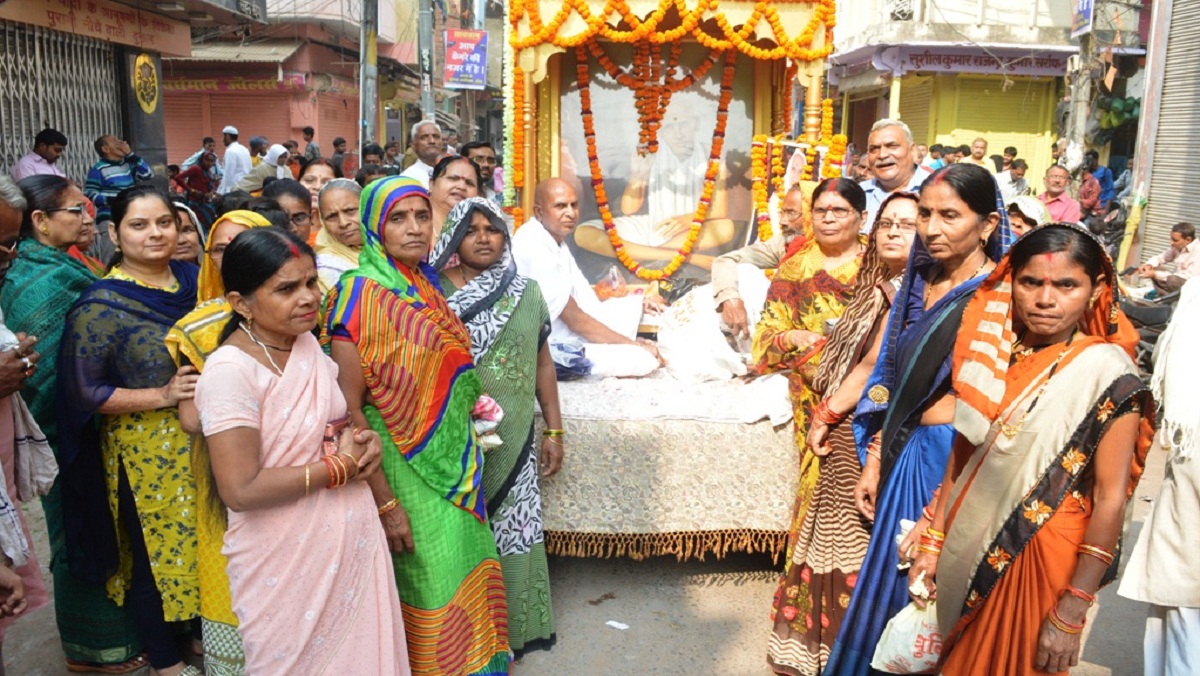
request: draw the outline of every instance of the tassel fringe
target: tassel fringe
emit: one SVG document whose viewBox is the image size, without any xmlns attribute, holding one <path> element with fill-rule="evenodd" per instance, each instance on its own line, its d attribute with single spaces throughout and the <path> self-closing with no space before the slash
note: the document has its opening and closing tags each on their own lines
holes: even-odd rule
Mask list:
<svg viewBox="0 0 1200 676">
<path fill-rule="evenodd" d="M 547 552 L 552 555 L 585 558 L 601 558 L 626 557 L 638 561 L 654 556 L 674 555 L 679 561 L 693 560 L 704 561 L 706 555 L 713 554 L 719 560 L 730 552 L 759 553 L 770 553 L 777 564 L 787 545 L 787 532 L 756 530 L 719 530 L 711 531 L 660 533 L 578 533 L 555 531 L 545 531 L 545 541 Z"/>
</svg>

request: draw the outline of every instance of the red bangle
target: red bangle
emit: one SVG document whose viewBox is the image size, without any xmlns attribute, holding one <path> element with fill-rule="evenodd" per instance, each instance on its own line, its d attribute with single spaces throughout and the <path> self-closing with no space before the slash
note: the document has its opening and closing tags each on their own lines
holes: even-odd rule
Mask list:
<svg viewBox="0 0 1200 676">
<path fill-rule="evenodd" d="M 322 462 L 326 465 L 329 475 L 329 480 L 326 486 L 327 489 L 333 489 L 337 484 L 337 471 L 329 455 L 321 457 Z"/>
<path fill-rule="evenodd" d="M 1095 595 L 1086 593 L 1080 589 L 1070 585 L 1068 585 L 1063 591 L 1064 594 L 1068 594 L 1087 602 L 1089 606 L 1093 605 L 1096 599 Z"/>
<path fill-rule="evenodd" d="M 1071 633 L 1079 633 L 1084 629 L 1086 622 L 1086 618 L 1083 623 L 1075 624 L 1070 623 L 1063 619 L 1058 611 L 1057 604 L 1051 608 L 1051 615 L 1053 619 L 1071 631 Z"/>
<path fill-rule="evenodd" d="M 848 412 L 844 413 L 837 413 L 833 411 L 829 405 L 827 398 L 820 401 L 813 414 L 814 419 L 830 427 L 835 426 L 844 421 L 848 416 Z"/>
<path fill-rule="evenodd" d="M 790 351 L 791 347 L 786 340 L 787 331 L 783 331 L 775 335 L 773 339 L 773 343 L 776 349 L 782 352 L 786 352 Z"/>
<path fill-rule="evenodd" d="M 934 520 L 934 516 L 928 506 L 925 506 L 922 510 L 922 517 L 931 522 Z"/>
</svg>

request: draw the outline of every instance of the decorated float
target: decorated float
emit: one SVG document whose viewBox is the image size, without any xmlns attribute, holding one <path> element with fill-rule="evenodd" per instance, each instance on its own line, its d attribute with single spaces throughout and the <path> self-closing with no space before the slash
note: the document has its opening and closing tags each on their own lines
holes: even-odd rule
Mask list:
<svg viewBox="0 0 1200 676">
<path fill-rule="evenodd" d="M 828 0 L 509 0 L 506 51 L 505 203 L 517 228 L 531 216 L 536 183 L 555 176 L 573 183 L 580 201 L 580 222 L 567 243 L 590 282 L 616 273 L 631 283 L 707 281 L 713 258 L 775 233 L 777 202 L 789 185 L 840 174 L 846 138 L 833 135 L 832 105 L 821 96 L 824 60 L 832 50 L 835 2 Z M 790 429 L 769 424 L 747 425 L 732 402 L 745 396 L 736 381 L 698 388 L 661 379 L 560 389 L 571 448 L 563 474 L 545 483 L 547 543 L 550 552 L 576 556 L 647 556 L 669 554 L 685 558 L 739 551 L 782 551 L 795 487 L 796 451 Z M 796 83 L 803 92 L 800 129 L 794 128 Z"/>
</svg>

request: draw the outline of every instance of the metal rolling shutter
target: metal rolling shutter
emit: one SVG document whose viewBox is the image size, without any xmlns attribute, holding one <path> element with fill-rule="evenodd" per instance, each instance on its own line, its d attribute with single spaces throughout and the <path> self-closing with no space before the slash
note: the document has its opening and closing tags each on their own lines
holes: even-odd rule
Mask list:
<svg viewBox="0 0 1200 676">
<path fill-rule="evenodd" d="M 97 137 L 106 134 L 124 135 L 116 69 L 117 58 L 114 47 L 106 42 L 12 22 L 0 21 L 0 130 L 0 166 L 5 172 L 18 159 L 32 149 L 35 134 L 47 126 L 57 129 L 68 137 L 69 145 L 59 164 L 67 176 L 82 183 L 88 170 L 96 159 L 92 144 Z"/>
<path fill-rule="evenodd" d="M 357 170 L 359 165 L 358 150 L 358 99 L 341 95 L 327 94 L 318 94 L 319 138 L 322 147 L 322 155 L 327 158 L 333 154 L 332 140 L 337 137 L 343 137 L 347 142 L 347 150 L 344 165 L 346 171 Z M 352 173 L 348 178 L 353 178 Z"/>
<path fill-rule="evenodd" d="M 179 164 L 200 149 L 202 139 L 206 136 L 212 136 L 217 142 L 220 149 L 220 136 L 204 128 L 201 108 L 204 104 L 203 95 L 198 93 L 166 93 L 162 99 L 166 133 L 167 155 L 169 163 Z"/>
<path fill-rule="evenodd" d="M 1171 227 L 1181 221 L 1197 223 L 1194 207 L 1196 183 L 1193 167 L 1200 120 L 1200 2 L 1176 2 L 1173 6 L 1168 36 L 1166 61 L 1155 145 L 1150 178 L 1141 252 L 1143 260 L 1163 252 L 1169 245 Z"/>
<path fill-rule="evenodd" d="M 201 136 L 211 136 L 218 141 L 218 154 L 222 156 L 221 131 L 226 125 L 232 125 L 239 130 L 239 143 L 248 147 L 252 136 L 265 136 L 271 144 L 282 143 L 292 137 L 290 122 L 290 95 L 283 93 L 242 93 L 238 94 L 210 94 L 210 118 L 212 127 Z M 298 143 L 303 139 L 296 138 Z"/>
<path fill-rule="evenodd" d="M 899 108 L 901 121 L 905 122 L 911 130 L 915 144 L 930 144 L 932 137 L 930 119 L 933 106 L 933 80 L 929 78 L 922 78 L 918 80 L 905 80 L 902 86 Z"/>
</svg>

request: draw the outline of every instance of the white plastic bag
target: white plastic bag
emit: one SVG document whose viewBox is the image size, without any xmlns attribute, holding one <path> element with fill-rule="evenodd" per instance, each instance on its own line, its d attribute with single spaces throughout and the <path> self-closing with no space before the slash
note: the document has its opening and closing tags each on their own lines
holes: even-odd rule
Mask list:
<svg viewBox="0 0 1200 676">
<path fill-rule="evenodd" d="M 896 615 L 885 627 L 878 644 L 871 664 L 872 668 L 888 673 L 899 674 L 913 674 L 932 673 L 937 665 L 942 648 L 942 634 L 938 625 L 935 601 L 930 601 L 923 610 L 911 602 Z"/>
</svg>

